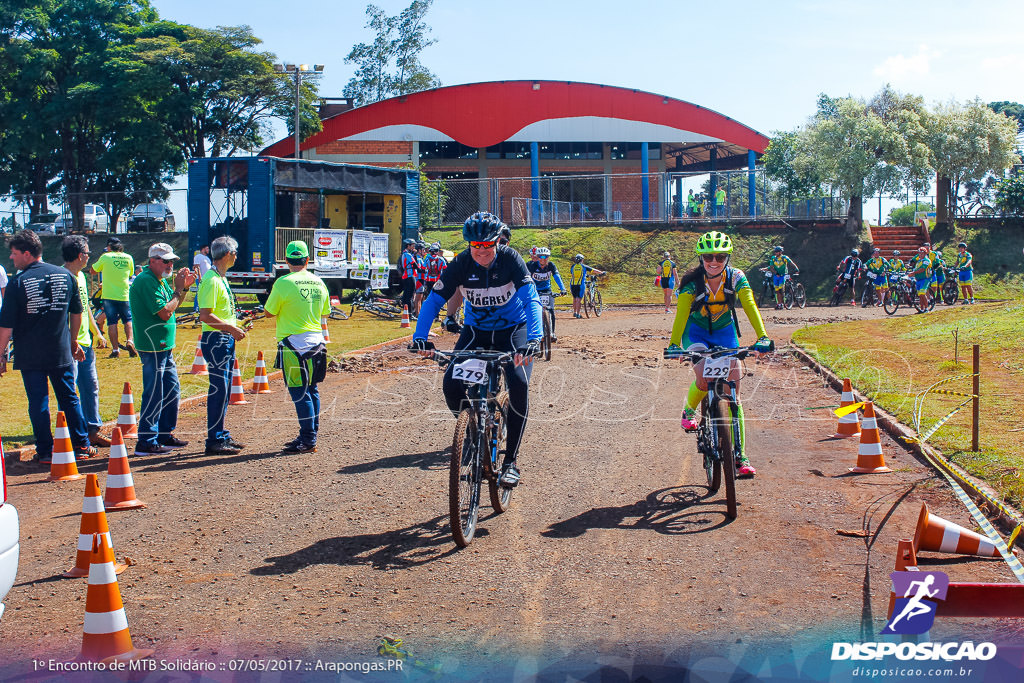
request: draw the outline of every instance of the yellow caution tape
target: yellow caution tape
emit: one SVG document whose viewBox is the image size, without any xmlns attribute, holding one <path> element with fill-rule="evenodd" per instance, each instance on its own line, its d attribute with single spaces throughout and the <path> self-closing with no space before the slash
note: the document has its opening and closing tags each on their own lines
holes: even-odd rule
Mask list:
<svg viewBox="0 0 1024 683">
<path fill-rule="evenodd" d="M 838 417 L 842 417 L 855 411 L 859 409 L 865 405 L 865 402 L 859 402 L 844 406 L 832 412 Z"/>
<path fill-rule="evenodd" d="M 958 396 L 972 398 L 977 398 L 978 395 L 959 392 L 952 391 L 948 390 L 932 390 L 930 393 Z"/>
<path fill-rule="evenodd" d="M 1008 547 L 1012 548 L 1018 536 L 1024 527 L 1024 525 L 1018 524 L 1007 540 L 1006 542 Z"/>
</svg>

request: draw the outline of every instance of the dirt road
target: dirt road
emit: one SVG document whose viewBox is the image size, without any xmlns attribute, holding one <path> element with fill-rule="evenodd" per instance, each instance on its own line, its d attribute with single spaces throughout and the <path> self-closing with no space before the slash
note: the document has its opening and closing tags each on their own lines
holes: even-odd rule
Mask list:
<svg viewBox="0 0 1024 683">
<path fill-rule="evenodd" d="M 183 413 L 178 434 L 192 443 L 179 454 L 131 458 L 137 491 L 148 509 L 108 515 L 115 552 L 135 562 L 119 579 L 135 645 L 154 648 L 161 657 L 181 656 L 199 660 L 278 655 L 307 657 L 342 652 L 372 660 L 381 635 L 396 635 L 433 663 L 583 653 L 653 657 L 702 644 L 767 639 L 874 634 L 883 626 L 897 539 L 912 536 L 922 500 L 937 514 L 971 527 L 966 511 L 927 468 L 883 434 L 882 446 L 892 474 L 847 476 L 856 459 L 857 442 L 830 440 L 838 397 L 809 370 L 782 353 L 749 367 L 742 387 L 755 480 L 739 482 L 739 517 L 728 521 L 721 493 L 708 498 L 694 437 L 679 430 L 679 411 L 692 370 L 660 359 L 672 319 L 658 311 L 628 310 L 580 321 L 560 317 L 555 356 L 534 369 L 530 420 L 521 457 L 524 478 L 509 512 L 495 517 L 487 507 L 476 540 L 466 550 L 455 550 L 447 526 L 447 453 L 455 420 L 443 408 L 437 367 L 398 349 L 347 362 L 321 386 L 324 410 L 318 453 L 283 457 L 277 449 L 297 432 L 294 411 L 282 388 L 229 411 L 228 426 L 249 447 L 236 457 L 206 457 L 202 451 L 205 408 Z M 85 581 L 55 578 L 73 564 L 83 484 L 53 484 L 24 464 L 9 471 L 12 500 L 21 512 L 23 545 L 19 575 L 0 629 L 0 656 L 13 672 L 30 668 L 26 658 L 71 659 L 81 647 Z M 879 312 L 813 308 L 764 314 L 776 339 L 784 340 L 797 325 Z M 1001 560 L 935 560 L 955 580 L 1013 580 Z M 101 471 L 105 463 L 86 463 L 82 472 Z M 867 529 L 875 540 L 846 535 Z"/>
</svg>

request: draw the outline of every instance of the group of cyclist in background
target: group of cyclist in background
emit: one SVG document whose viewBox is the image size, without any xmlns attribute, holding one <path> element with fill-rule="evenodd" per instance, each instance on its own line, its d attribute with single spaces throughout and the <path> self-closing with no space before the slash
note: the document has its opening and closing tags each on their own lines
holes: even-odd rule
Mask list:
<svg viewBox="0 0 1024 683">
<path fill-rule="evenodd" d="M 961 305 L 975 304 L 973 284 L 973 257 L 964 241 L 957 245 L 957 255 L 952 264 L 948 265 L 940 252 L 933 250 L 928 242 L 924 244 L 904 263 L 899 250 L 894 250 L 891 258 L 885 259 L 878 247 L 872 248 L 871 257 L 862 262 L 859 250 L 855 249 L 835 267 L 838 275 L 832 297 L 840 296 L 848 287 L 851 298 L 851 305 L 856 305 L 856 283 L 859 278 L 865 278 L 862 293 L 862 306 L 883 306 L 883 297 L 879 292 L 903 280 L 918 298 L 917 307 L 919 314 L 929 310 L 933 301 L 946 299 L 947 303 L 952 303 L 949 297 L 943 297 L 943 291 L 948 277 L 956 277 L 961 293 Z M 952 289 L 953 299 L 956 294 L 956 288 L 950 285 L 946 290 Z"/>
</svg>

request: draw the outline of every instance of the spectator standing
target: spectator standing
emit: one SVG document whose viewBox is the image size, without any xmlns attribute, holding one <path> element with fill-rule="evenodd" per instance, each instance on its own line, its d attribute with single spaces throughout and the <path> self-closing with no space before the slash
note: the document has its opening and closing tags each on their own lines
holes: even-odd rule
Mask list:
<svg viewBox="0 0 1024 683">
<path fill-rule="evenodd" d="M 660 284 L 663 290 L 665 309 L 666 314 L 670 312 L 671 295 L 677 279 L 677 265 L 670 259 L 670 252 L 665 251 L 663 255 L 663 259 L 659 265 L 659 270 Z"/>
<path fill-rule="evenodd" d="M 110 358 L 118 358 L 120 349 L 117 323 L 122 321 L 125 331 L 125 347 L 131 357 L 135 357 L 137 353 L 133 335 L 132 316 L 129 303 L 129 280 L 135 272 L 135 265 L 131 256 L 124 252 L 124 246 L 118 237 L 110 237 L 107 243 L 107 250 L 92 267 L 93 272 L 100 274 L 102 279 L 101 297 L 111 346 Z"/>
<path fill-rule="evenodd" d="M 83 310 L 77 340 L 84 353 L 84 359 L 74 361 L 74 376 L 90 443 L 96 446 L 110 447 L 110 441 L 100 433 L 102 422 L 99 409 L 98 380 L 96 365 L 95 349 L 107 347 L 107 341 L 97 326 L 90 305 L 87 279 L 83 270 L 88 264 L 90 253 L 88 241 L 79 234 L 65 237 L 62 243 L 62 255 L 65 267 L 75 279 Z"/>
<path fill-rule="evenodd" d="M 174 273 L 174 264 L 179 258 L 167 243 L 155 243 L 148 250 L 148 267 L 136 278 L 129 291 L 129 299 L 133 316 L 139 333 L 137 344 L 143 372 L 143 391 L 135 455 L 161 453 L 186 446 L 187 442 L 176 438 L 172 433 L 177 423 L 180 386 L 173 354 L 176 338 L 176 326 L 175 311 L 180 305 L 188 288 L 195 282 L 195 276 L 191 269 L 183 268 Z"/>
<path fill-rule="evenodd" d="M 197 276 L 196 294 L 194 299 L 193 312 L 198 313 L 199 309 L 198 292 L 198 286 L 201 282 L 205 274 L 212 266 L 212 262 L 209 255 L 210 255 L 211 248 L 209 244 L 203 244 L 194 257 L 193 262 L 193 269 Z"/>
<path fill-rule="evenodd" d="M 207 435 L 204 452 L 209 455 L 235 455 L 246 446 L 234 440 L 225 425 L 235 354 L 236 342 L 245 338 L 247 332 L 237 324 L 235 306 L 235 299 L 226 277 L 226 271 L 236 262 L 238 245 L 234 238 L 224 236 L 214 240 L 209 249 L 213 264 L 201 281 L 197 295 L 202 325 L 201 349 L 209 370 L 209 385 L 207 403 Z"/>
<path fill-rule="evenodd" d="M 416 255 L 416 240 L 407 237 L 403 242 L 404 249 L 399 259 L 398 268 L 401 275 L 402 289 L 401 304 L 409 309 L 410 317 L 413 317 L 413 300 L 415 293 L 417 276 L 419 265 Z"/>
<path fill-rule="evenodd" d="M 53 442 L 50 420 L 48 383 L 52 387 L 60 408 L 65 414 L 76 457 L 83 459 L 95 456 L 98 450 L 90 444 L 80 401 L 76 394 L 73 361 L 85 359 L 77 340 L 82 316 L 82 305 L 76 281 L 67 270 L 42 262 L 42 243 L 32 230 L 22 230 L 9 241 L 11 261 L 19 272 L 10 282 L 5 296 L 6 302 L 0 312 L 0 349 L 5 349 L 13 337 L 17 368 L 21 373 L 28 400 L 28 409 L 36 444 L 36 461 L 48 465 L 52 456 Z M 0 377 L 7 371 L 6 354 L 0 354 Z"/>
<path fill-rule="evenodd" d="M 8 284 L 9 279 L 6 272 L 5 268 L 0 264 L 0 309 L 2 309 L 3 298 L 5 294 L 6 288 Z"/>
<path fill-rule="evenodd" d="M 286 261 L 291 273 L 276 280 L 264 307 L 267 318 L 277 317 L 275 335 L 278 340 L 277 366 L 282 369 L 285 383 L 296 410 L 299 426 L 299 436 L 284 446 L 282 453 L 291 454 L 315 451 L 319 426 L 320 400 L 317 384 L 325 377 L 327 358 L 321 324 L 323 317 L 330 314 L 328 289 L 320 278 L 308 272 L 308 248 L 304 241 L 292 241 L 286 248 Z"/>
<path fill-rule="evenodd" d="M 727 193 L 724 187 L 718 186 L 714 194 L 715 205 L 714 210 L 714 216 L 717 218 L 725 215 L 725 206 L 727 197 Z"/>
</svg>

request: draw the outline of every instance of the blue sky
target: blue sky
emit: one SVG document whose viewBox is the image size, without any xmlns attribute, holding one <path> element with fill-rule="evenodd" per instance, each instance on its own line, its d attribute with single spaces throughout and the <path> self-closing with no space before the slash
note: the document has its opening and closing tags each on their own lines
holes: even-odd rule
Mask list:
<svg viewBox="0 0 1024 683">
<path fill-rule="evenodd" d="M 562 0 L 436 0 L 427 18 L 437 43 L 423 51 L 422 62 L 447 85 L 501 79 L 546 79 L 584 81 L 642 89 L 697 103 L 734 118 L 766 134 L 801 125 L 814 110 L 817 94 L 869 96 L 887 82 L 902 91 L 923 95 L 928 103 L 951 98 L 1024 101 L 1024 2 L 989 1 L 819 1 L 732 2 L 636 0 L 625 2 Z M 338 97 L 354 70 L 343 59 L 354 44 L 372 37 L 365 24 L 364 0 L 305 0 L 293 3 L 265 0 L 152 0 L 162 17 L 205 27 L 247 24 L 282 61 L 326 65 L 320 94 Z M 411 0 L 378 0 L 374 3 L 392 15 L 401 11 Z"/>
</svg>

